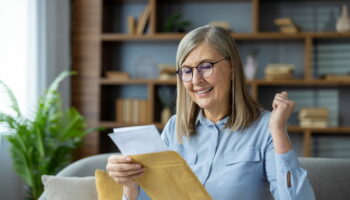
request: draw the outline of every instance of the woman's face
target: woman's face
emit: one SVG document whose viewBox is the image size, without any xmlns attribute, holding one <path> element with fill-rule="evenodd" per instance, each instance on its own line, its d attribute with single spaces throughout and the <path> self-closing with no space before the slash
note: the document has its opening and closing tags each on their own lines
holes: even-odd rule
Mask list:
<svg viewBox="0 0 350 200">
<path fill-rule="evenodd" d="M 231 77 L 232 69 L 228 60 L 222 60 L 225 58 L 220 54 L 212 47 L 209 44 L 203 43 L 190 52 L 186 59 L 183 63 L 181 67 L 196 67 L 200 64 L 207 62 L 214 62 L 221 61 L 213 65 L 213 72 L 210 77 L 204 78 L 200 75 L 196 69 L 192 69 L 193 71 L 193 76 L 192 80 L 187 82 L 183 81 L 185 87 L 187 92 L 195 103 L 202 108 L 207 112 L 221 113 L 226 114 L 228 108 L 230 96 L 231 86 Z"/>
</svg>

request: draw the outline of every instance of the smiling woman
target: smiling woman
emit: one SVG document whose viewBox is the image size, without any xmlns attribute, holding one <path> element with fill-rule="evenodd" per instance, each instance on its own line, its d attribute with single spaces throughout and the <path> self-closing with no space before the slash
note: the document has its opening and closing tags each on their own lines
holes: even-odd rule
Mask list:
<svg viewBox="0 0 350 200">
<path fill-rule="evenodd" d="M 177 114 L 170 119 L 163 130 L 162 137 L 168 147 L 182 155 L 207 191 L 213 199 L 225 200 L 238 199 L 242 200 L 265 199 L 271 194 L 277 199 L 314 200 L 315 198 L 312 188 L 307 178 L 307 172 L 301 168 L 286 132 L 286 123 L 295 106 L 294 102 L 288 98 L 288 92 L 277 93 L 272 103 L 272 112 L 266 111 L 255 101 L 250 97 L 246 87 L 240 58 L 236 44 L 229 33 L 222 28 L 207 25 L 196 29 L 188 33 L 181 41 L 178 48 L 176 60 L 178 77 L 177 82 Z M 116 181 L 124 185 L 124 194 L 128 200 L 137 199 L 144 200 L 149 198 L 138 186 L 134 180 L 147 169 L 136 163 L 135 164 L 129 156 L 111 156 L 106 167 L 111 177 Z"/>
</svg>

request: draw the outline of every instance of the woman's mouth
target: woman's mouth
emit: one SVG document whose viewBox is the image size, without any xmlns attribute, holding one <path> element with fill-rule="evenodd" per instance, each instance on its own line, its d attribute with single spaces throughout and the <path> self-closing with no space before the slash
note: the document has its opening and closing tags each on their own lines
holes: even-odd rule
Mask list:
<svg viewBox="0 0 350 200">
<path fill-rule="evenodd" d="M 213 90 L 213 87 L 211 87 L 209 88 L 197 90 L 195 90 L 193 91 L 197 94 L 200 94 L 201 95 L 209 92 Z"/>
</svg>

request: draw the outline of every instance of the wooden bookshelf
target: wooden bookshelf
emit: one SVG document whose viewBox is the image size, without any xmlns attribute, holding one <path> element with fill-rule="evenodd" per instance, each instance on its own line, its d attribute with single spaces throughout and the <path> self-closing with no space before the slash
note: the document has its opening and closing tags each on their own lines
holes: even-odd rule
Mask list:
<svg viewBox="0 0 350 200">
<path fill-rule="evenodd" d="M 106 57 L 122 56 L 118 49 L 113 49 L 119 45 L 138 44 L 150 44 L 154 46 L 171 43 L 176 44 L 186 33 L 163 33 L 159 31 L 162 6 L 170 3 L 157 0 L 75 0 L 72 9 L 73 17 L 72 28 L 72 46 L 73 70 L 77 71 L 78 75 L 73 77 L 72 84 L 72 103 L 83 115 L 91 127 L 100 126 L 109 129 L 116 127 L 135 125 L 115 122 L 108 111 L 113 100 L 105 101 L 113 95 L 118 96 L 112 88 L 120 88 L 130 86 L 141 86 L 147 88 L 147 97 L 150 110 L 149 116 L 151 120 L 159 129 L 163 128 L 163 124 L 156 120 L 159 114 L 158 102 L 156 91 L 158 86 L 176 86 L 176 80 L 142 79 L 132 79 L 122 80 L 108 79 L 102 76 L 110 68 L 121 68 L 112 62 L 105 64 Z M 293 80 L 277 80 L 271 81 L 260 79 L 245 82 L 250 87 L 253 98 L 259 101 L 259 93 L 263 87 L 295 87 L 299 88 L 306 87 L 317 88 L 321 87 L 350 88 L 350 81 L 330 81 L 314 78 L 315 63 L 315 45 L 321 40 L 334 41 L 345 39 L 350 39 L 350 33 L 339 33 L 328 31 L 318 31 L 302 32 L 290 34 L 277 32 L 273 30 L 262 30 L 264 12 L 270 12 L 262 9 L 265 1 L 257 0 L 244 0 L 251 4 L 251 28 L 250 32 L 234 32 L 230 35 L 239 42 L 260 43 L 274 43 L 285 42 L 301 44 L 304 49 L 302 53 L 303 77 Z M 148 33 L 141 35 L 131 35 L 119 30 L 116 26 L 121 24 L 113 8 L 117 5 L 132 4 L 147 4 L 151 5 L 151 10 Z M 304 145 L 303 156 L 311 156 L 312 136 L 316 134 L 350 134 L 350 124 L 340 124 L 340 127 L 332 127 L 320 129 L 310 128 L 302 128 L 295 126 L 288 127 L 288 131 L 303 133 Z M 104 145 L 101 134 L 96 132 L 87 136 L 78 156 L 82 157 L 99 153 L 100 146 Z M 202 1 L 191 0 L 189 1 L 175 1 L 174 4 L 178 4 L 190 2 L 203 3 Z M 212 0 L 206 0 L 206 2 L 217 2 Z M 338 1 L 339 8 L 343 3 Z M 298 4 L 303 1 L 292 2 Z M 113 50 L 118 53 L 112 55 Z M 271 1 L 271 3 L 280 4 L 277 2 Z M 235 3 L 235 1 L 223 1 Z M 331 2 L 331 0 L 321 0 Z"/>
</svg>

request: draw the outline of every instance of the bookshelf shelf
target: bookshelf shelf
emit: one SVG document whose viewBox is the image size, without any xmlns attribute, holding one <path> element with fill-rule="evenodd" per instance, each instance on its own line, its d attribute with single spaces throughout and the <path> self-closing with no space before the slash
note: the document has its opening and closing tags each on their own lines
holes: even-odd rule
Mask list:
<svg viewBox="0 0 350 200">
<path fill-rule="evenodd" d="M 255 80 L 250 82 L 250 83 L 255 84 L 259 86 L 350 86 L 350 80 L 348 81 L 340 81 L 320 80 L 311 80 L 299 79 L 295 79 L 293 80 Z"/>
<path fill-rule="evenodd" d="M 145 125 L 149 125 L 151 123 L 140 123 L 136 124 L 128 123 L 123 123 L 111 121 L 100 121 L 99 126 L 102 128 L 111 129 L 119 127 L 137 126 Z M 161 123 L 156 123 L 158 122 L 154 123 L 153 123 L 157 128 L 162 129 L 165 125 Z"/>
<path fill-rule="evenodd" d="M 350 127 L 336 127 L 318 128 L 305 128 L 297 126 L 289 126 L 288 129 L 288 131 L 293 132 L 311 132 L 316 134 L 321 133 L 333 133 L 350 134 Z"/>
<path fill-rule="evenodd" d="M 280 39 L 287 40 L 293 40 L 298 39 L 302 40 L 307 38 L 324 39 L 335 38 L 333 39 L 346 38 L 350 38 L 350 33 L 325 32 L 312 32 L 290 33 L 268 32 L 260 32 L 258 33 L 232 33 L 231 35 L 234 39 L 239 40 L 282 40 Z M 181 39 L 185 34 L 183 33 L 162 33 L 139 35 L 124 34 L 112 33 L 103 33 L 100 37 L 102 41 L 107 42 L 130 41 L 170 41 L 174 40 L 176 41 Z"/>
<path fill-rule="evenodd" d="M 350 134 L 350 127 L 337 127 L 317 128 L 305 128 L 297 126 L 288 126 L 287 130 L 289 131 L 287 132 L 302 132 L 300 133 L 311 132 L 317 134 L 323 134 L 327 133 L 328 134 L 332 133 L 339 134 Z M 142 125 L 146 125 L 148 123 L 144 124 L 138 123 L 139 124 L 123 123 L 111 121 L 100 121 L 99 126 L 102 128 L 112 129 L 112 128 L 128 126 Z M 157 123 L 153 123 L 159 128 L 161 129 L 166 125 L 158 122 Z"/>
<path fill-rule="evenodd" d="M 150 79 L 133 79 L 121 80 L 113 79 L 101 78 L 100 80 L 100 84 L 103 85 L 126 85 L 139 84 L 143 84 L 148 85 L 146 84 L 159 85 L 176 85 L 176 79 L 172 80 L 168 80 Z"/>
<path fill-rule="evenodd" d="M 350 79 L 349 81 L 345 81 L 315 80 L 295 79 L 291 80 L 268 80 L 258 79 L 256 80 L 252 80 L 246 81 L 247 86 L 248 85 L 265 86 L 350 86 Z M 167 85 L 176 85 L 176 79 L 172 80 L 147 79 L 137 79 L 119 80 L 113 79 L 101 78 L 100 81 L 101 85 L 125 85 L 140 84 Z"/>
</svg>

